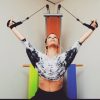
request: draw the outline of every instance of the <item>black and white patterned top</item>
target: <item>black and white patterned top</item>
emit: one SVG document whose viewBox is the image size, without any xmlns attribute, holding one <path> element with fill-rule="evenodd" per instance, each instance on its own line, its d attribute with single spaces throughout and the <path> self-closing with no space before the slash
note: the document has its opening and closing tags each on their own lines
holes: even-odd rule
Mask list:
<svg viewBox="0 0 100 100">
<path fill-rule="evenodd" d="M 26 47 L 26 51 L 29 58 L 33 66 L 38 70 L 39 76 L 43 77 L 49 80 L 54 80 L 52 81 L 57 80 L 58 80 L 62 78 L 63 77 L 65 72 L 66 72 L 67 67 L 71 64 L 75 57 L 77 53 L 80 46 L 81 46 L 79 42 L 78 41 L 74 43 L 74 44 L 71 48 L 71 49 L 53 58 L 52 59 L 47 56 L 47 55 L 40 52 L 34 48 L 32 46 L 30 43 L 30 41 L 29 43 L 26 39 L 22 42 L 24 43 Z"/>
</svg>

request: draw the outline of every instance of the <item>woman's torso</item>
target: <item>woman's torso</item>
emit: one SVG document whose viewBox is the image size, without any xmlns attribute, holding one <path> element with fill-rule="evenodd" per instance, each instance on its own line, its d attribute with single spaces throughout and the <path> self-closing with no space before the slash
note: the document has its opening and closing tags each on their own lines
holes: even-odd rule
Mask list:
<svg viewBox="0 0 100 100">
<path fill-rule="evenodd" d="M 51 59 L 44 55 L 44 56 L 42 55 L 41 59 L 40 57 L 40 61 L 41 62 L 37 63 L 37 68 L 40 75 L 39 80 L 39 88 L 43 90 L 48 92 L 52 92 L 60 90 L 62 87 L 64 78 L 64 74 L 66 69 L 65 65 L 64 60 L 65 57 L 62 57 L 58 56 Z"/>
<path fill-rule="evenodd" d="M 61 89 L 63 85 L 63 82 L 64 78 L 59 79 L 61 80 L 55 80 L 55 81 L 44 79 L 46 78 L 39 77 L 39 88 L 45 91 L 49 92 L 53 92 L 57 91 Z"/>
</svg>

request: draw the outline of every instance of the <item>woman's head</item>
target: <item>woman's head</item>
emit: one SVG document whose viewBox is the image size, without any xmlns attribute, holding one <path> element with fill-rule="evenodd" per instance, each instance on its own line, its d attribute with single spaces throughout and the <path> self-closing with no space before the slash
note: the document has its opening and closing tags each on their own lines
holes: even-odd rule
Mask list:
<svg viewBox="0 0 100 100">
<path fill-rule="evenodd" d="M 55 47 L 59 47 L 59 40 L 57 36 L 55 35 L 57 34 L 52 33 L 48 35 L 45 41 L 46 47 L 55 46 Z"/>
</svg>

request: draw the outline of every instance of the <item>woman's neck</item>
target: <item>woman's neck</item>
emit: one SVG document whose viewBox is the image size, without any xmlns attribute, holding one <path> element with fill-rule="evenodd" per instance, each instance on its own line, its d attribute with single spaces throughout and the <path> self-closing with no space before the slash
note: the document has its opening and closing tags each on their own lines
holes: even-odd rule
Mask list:
<svg viewBox="0 0 100 100">
<path fill-rule="evenodd" d="M 58 55 L 58 48 L 48 47 L 47 52 L 47 56 L 51 58 Z"/>
</svg>

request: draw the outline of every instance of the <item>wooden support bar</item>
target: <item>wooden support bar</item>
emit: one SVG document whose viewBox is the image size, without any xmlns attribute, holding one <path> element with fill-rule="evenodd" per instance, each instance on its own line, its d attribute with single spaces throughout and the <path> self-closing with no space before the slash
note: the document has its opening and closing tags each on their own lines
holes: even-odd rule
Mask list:
<svg viewBox="0 0 100 100">
<path fill-rule="evenodd" d="M 29 67 L 31 65 L 29 64 L 24 64 L 21 66 L 25 67 Z"/>
<path fill-rule="evenodd" d="M 83 67 L 85 65 L 81 64 L 76 64 L 77 67 Z"/>
<path fill-rule="evenodd" d="M 29 67 L 31 65 L 29 64 L 24 64 L 21 66 L 25 67 Z M 76 64 L 77 67 L 83 67 L 85 65 L 81 64 Z"/>
</svg>

